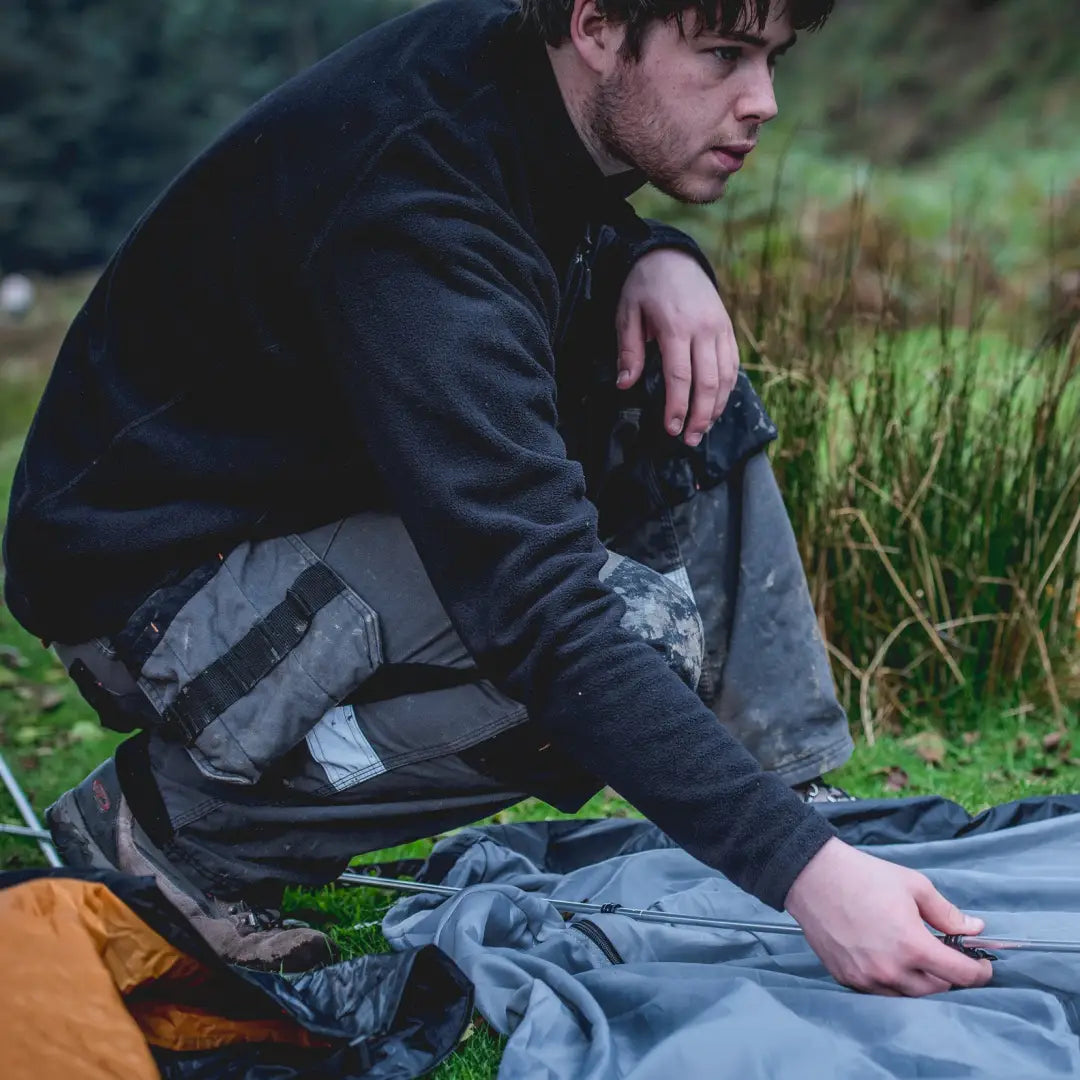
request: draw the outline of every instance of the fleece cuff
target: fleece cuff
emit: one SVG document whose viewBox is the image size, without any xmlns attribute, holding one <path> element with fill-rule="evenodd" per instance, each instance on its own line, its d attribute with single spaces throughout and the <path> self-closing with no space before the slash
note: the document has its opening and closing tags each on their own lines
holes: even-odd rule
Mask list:
<svg viewBox="0 0 1080 1080">
<path fill-rule="evenodd" d="M 787 894 L 794 881 L 809 862 L 831 838 L 837 835 L 836 831 L 824 817 L 815 811 L 810 813 L 797 829 L 773 855 L 749 890 L 760 899 L 778 911 L 784 910 Z"/>
</svg>

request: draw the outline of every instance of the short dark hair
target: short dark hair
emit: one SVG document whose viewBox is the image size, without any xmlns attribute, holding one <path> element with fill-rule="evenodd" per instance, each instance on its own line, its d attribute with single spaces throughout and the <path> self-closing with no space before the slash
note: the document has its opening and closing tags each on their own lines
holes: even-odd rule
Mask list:
<svg viewBox="0 0 1080 1080">
<path fill-rule="evenodd" d="M 637 60 L 645 31 L 655 21 L 675 21 L 682 33 L 687 12 L 695 15 L 702 27 L 726 33 L 739 29 L 763 29 L 773 8 L 787 12 L 795 30 L 815 30 L 823 25 L 833 9 L 834 0 L 596 0 L 597 6 L 606 17 L 617 23 L 625 24 L 627 31 L 625 52 Z M 522 21 L 539 33 L 548 44 L 556 46 L 568 39 L 574 0 L 521 0 Z"/>
</svg>

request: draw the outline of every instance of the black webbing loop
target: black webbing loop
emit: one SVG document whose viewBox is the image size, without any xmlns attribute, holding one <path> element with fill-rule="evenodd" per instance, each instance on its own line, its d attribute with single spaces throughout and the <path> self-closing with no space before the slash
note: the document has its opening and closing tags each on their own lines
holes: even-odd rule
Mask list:
<svg viewBox="0 0 1080 1080">
<path fill-rule="evenodd" d="M 184 687 L 163 714 L 164 722 L 182 735 L 185 745 L 190 746 L 211 722 L 253 689 L 300 641 L 306 633 L 315 614 L 345 590 L 345 584 L 326 564 L 317 563 L 304 570 L 287 591 L 284 599 L 262 619 L 255 623 L 244 637 Z"/>
</svg>

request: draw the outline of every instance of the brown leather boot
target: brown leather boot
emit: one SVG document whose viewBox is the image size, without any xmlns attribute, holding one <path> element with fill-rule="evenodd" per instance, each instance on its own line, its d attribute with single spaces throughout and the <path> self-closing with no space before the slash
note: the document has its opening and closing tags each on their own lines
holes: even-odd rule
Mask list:
<svg viewBox="0 0 1080 1080">
<path fill-rule="evenodd" d="M 336 959 L 333 947 L 326 935 L 305 926 L 283 924 L 279 912 L 252 906 L 240 900 L 224 901 L 201 890 L 153 844 L 134 818 L 120 787 L 112 758 L 89 775 L 81 784 L 62 795 L 46 812 L 46 820 L 60 857 L 70 866 L 118 870 L 131 875 L 153 877 L 160 891 L 188 920 L 219 956 L 231 963 L 260 970 L 289 973 L 303 971 Z"/>
</svg>

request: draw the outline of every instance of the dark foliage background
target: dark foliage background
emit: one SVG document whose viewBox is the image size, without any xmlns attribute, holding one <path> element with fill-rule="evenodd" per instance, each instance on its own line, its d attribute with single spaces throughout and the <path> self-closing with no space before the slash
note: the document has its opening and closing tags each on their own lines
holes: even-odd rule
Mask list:
<svg viewBox="0 0 1080 1080">
<path fill-rule="evenodd" d="M 0 269 L 53 273 L 100 264 L 169 179 L 252 101 L 349 38 L 423 0 L 78 0 L 1 0 L 0 13 Z M 1046 145 L 1078 137 L 1080 5 L 1073 0 L 842 0 L 820 43 L 796 50 L 779 75 L 786 124 L 800 127 L 800 143 L 877 162 L 921 161 L 939 154 L 981 127 L 1015 116 L 1014 130 L 1001 136 L 1003 161 L 1020 152 L 1017 142 Z"/>
<path fill-rule="evenodd" d="M 409 0 L 260 0 L 256 3 L 227 0 L 3 0 L 0 8 L 0 268 L 54 272 L 101 263 L 172 176 L 251 102 L 361 31 L 410 6 Z"/>
</svg>

